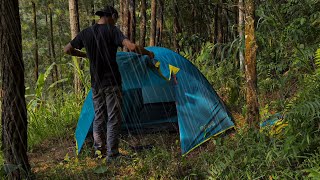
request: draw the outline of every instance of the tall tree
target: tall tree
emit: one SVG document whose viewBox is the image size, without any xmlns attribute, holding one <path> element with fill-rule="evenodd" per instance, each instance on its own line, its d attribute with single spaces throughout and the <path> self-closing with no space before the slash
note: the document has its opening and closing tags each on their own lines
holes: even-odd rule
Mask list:
<svg viewBox="0 0 320 180">
<path fill-rule="evenodd" d="M 151 0 L 151 24 L 150 37 L 150 41 L 149 45 L 151 46 L 155 46 L 156 44 L 155 45 L 156 35 L 156 17 L 157 3 L 156 1 L 158 0 Z"/>
<path fill-rule="evenodd" d="M 238 5 L 239 12 L 238 31 L 240 40 L 239 44 L 240 44 L 239 54 L 240 68 L 242 71 L 244 67 L 244 51 L 243 53 L 244 47 L 244 16 L 244 7 L 243 0 L 239 0 Z"/>
<path fill-rule="evenodd" d="M 174 22 L 173 26 L 174 34 L 174 38 L 173 42 L 175 51 L 179 53 L 181 48 L 180 49 L 179 40 L 179 34 L 182 32 L 179 19 L 180 18 L 178 5 L 177 4 L 176 0 L 174 0 L 174 6 L 173 4 L 174 10 L 173 8 L 174 16 Z"/>
<path fill-rule="evenodd" d="M 129 5 L 130 21 L 130 34 L 129 32 L 130 36 L 130 40 L 135 43 L 136 37 L 136 18 L 135 9 L 136 11 L 135 4 L 135 0 L 129 0 Z"/>
<path fill-rule="evenodd" d="M 254 24 L 255 14 L 255 7 L 254 0 L 245 0 L 245 15 L 246 13 L 245 20 L 245 64 L 246 86 L 246 95 L 247 107 L 246 120 L 251 127 L 258 127 L 259 119 L 259 109 L 257 89 L 257 74 L 256 65 L 257 67 L 256 59 L 257 43 L 256 45 L 255 28 Z"/>
<path fill-rule="evenodd" d="M 47 43 L 48 49 L 48 53 L 47 57 L 49 60 L 51 65 L 53 62 L 53 60 L 51 56 L 51 31 L 49 26 L 48 13 L 49 10 L 48 5 L 47 5 L 44 11 L 45 15 L 45 19 L 46 29 L 47 30 L 50 32 L 50 36 L 47 36 L 47 40 L 48 44 Z M 55 73 L 51 72 L 51 78 L 54 83 L 55 81 L 54 74 Z"/>
<path fill-rule="evenodd" d="M 125 1 L 127 0 L 119 0 L 120 2 L 119 1 L 120 10 L 120 14 L 119 12 L 120 18 L 120 30 L 123 31 L 124 21 L 124 10 L 123 9 L 125 5 Z"/>
<path fill-rule="evenodd" d="M 129 1 L 131 0 L 123 0 L 123 8 L 122 6 L 123 13 L 122 24 L 122 28 L 124 35 L 128 37 L 130 40 L 130 18 L 129 5 Z M 126 48 L 124 48 L 124 51 L 128 51 L 128 49 Z"/>
<path fill-rule="evenodd" d="M 146 18 L 147 20 L 146 9 L 146 0 L 141 0 L 141 4 L 140 15 L 141 18 L 140 23 L 140 38 L 139 42 L 143 47 L 146 46 L 145 40 L 146 34 L 146 25 L 147 21 Z"/>
<path fill-rule="evenodd" d="M 49 18 L 50 22 L 49 20 L 50 28 L 50 48 L 51 52 L 50 53 L 51 57 L 51 61 L 54 62 L 55 62 L 56 58 L 55 50 L 54 37 L 53 30 L 54 32 L 53 27 L 53 17 L 52 8 L 50 4 L 49 11 Z M 53 69 L 54 71 L 53 78 L 54 76 L 53 82 L 55 82 L 59 80 L 58 71 L 56 64 Z"/>
<path fill-rule="evenodd" d="M 217 2 L 214 9 L 214 43 L 215 45 L 220 44 L 222 43 L 222 39 L 221 24 L 222 19 L 221 16 L 221 10 L 220 3 Z M 214 49 L 213 53 L 215 58 L 214 59 L 214 63 L 216 58 L 217 59 L 219 59 L 215 57 L 217 57 L 221 51 L 221 46 L 217 46 L 217 48 L 214 48 Z"/>
<path fill-rule="evenodd" d="M 223 32 L 222 27 L 223 29 L 222 21 L 223 17 L 222 16 L 222 5 L 221 3 L 217 3 L 215 8 L 214 23 L 215 32 L 214 30 L 215 37 L 214 40 L 215 38 L 215 44 L 218 43 L 223 43 Z"/>
<path fill-rule="evenodd" d="M 192 31 L 192 34 L 196 34 L 197 32 L 197 28 L 196 30 L 197 25 L 197 21 L 196 14 L 197 16 L 196 11 L 196 6 L 194 2 L 193 4 L 194 0 L 189 0 L 189 4 L 191 5 L 191 12 L 192 16 L 191 17 L 192 29 L 191 33 Z"/>
<path fill-rule="evenodd" d="M 157 0 L 158 4 L 157 17 L 157 23 L 156 38 L 156 42 L 157 46 L 161 46 L 162 44 L 162 38 L 163 28 L 163 24 L 164 18 L 163 20 L 164 14 L 164 4 L 163 0 Z"/>
<path fill-rule="evenodd" d="M 95 9 L 94 0 L 92 0 L 90 1 L 91 13 L 90 15 L 91 19 L 91 25 L 94 25 L 95 23 Z"/>
<path fill-rule="evenodd" d="M 80 31 L 79 19 L 78 6 L 78 0 L 69 0 L 69 6 L 70 24 L 71 34 L 71 38 L 74 39 Z M 74 73 L 74 83 L 75 93 L 81 95 L 82 95 L 82 87 L 81 82 L 78 71 L 79 70 L 81 69 L 80 60 L 79 58 L 72 57 L 75 59 L 73 59 L 75 68 Z"/>
<path fill-rule="evenodd" d="M 21 29 L 19 13 L 19 5 L 18 0 L 0 0 L 0 43 L 0 58 L 3 72 L 2 73 L 2 87 L 3 95 L 1 116 L 2 124 L 2 146 L 1 148 L 4 155 L 5 164 L 20 165 L 28 177 L 30 174 L 30 166 L 27 155 L 27 114 L 25 98 L 24 65 L 22 57 L 22 44 Z M 10 179 L 23 179 L 23 172 L 18 168 L 9 174 Z"/>
<path fill-rule="evenodd" d="M 34 70 L 35 74 L 35 80 L 37 81 L 39 74 L 38 75 L 39 69 L 39 62 L 38 45 L 38 39 L 37 24 L 37 20 L 36 5 L 34 1 L 32 1 L 33 17 L 33 23 L 34 27 L 33 25 L 34 31 L 34 54 L 35 66 Z"/>
</svg>

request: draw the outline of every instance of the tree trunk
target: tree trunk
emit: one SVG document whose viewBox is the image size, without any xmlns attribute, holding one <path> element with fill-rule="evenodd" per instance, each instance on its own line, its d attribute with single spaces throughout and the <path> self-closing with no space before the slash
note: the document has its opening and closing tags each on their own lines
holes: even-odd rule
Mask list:
<svg viewBox="0 0 320 180">
<path fill-rule="evenodd" d="M 196 8 L 193 0 L 189 0 L 189 4 L 191 5 L 191 11 L 192 17 L 191 15 L 192 27 L 192 34 L 196 34 L 197 32 L 196 28 L 197 24 L 196 12 Z"/>
<path fill-rule="evenodd" d="M 91 5 L 90 3 L 91 7 L 91 15 L 90 13 L 91 19 L 91 25 L 94 25 L 96 23 L 95 20 L 95 11 L 94 0 L 92 0 L 90 1 Z M 80 28 L 79 29 L 80 31 Z"/>
<path fill-rule="evenodd" d="M 163 7 L 164 3 L 163 0 L 159 0 L 156 2 L 158 2 L 157 19 L 157 23 L 156 38 L 156 42 L 157 46 L 161 46 L 162 44 L 162 39 L 163 27 L 163 23 L 164 9 L 164 5 Z"/>
<path fill-rule="evenodd" d="M 130 18 L 129 5 L 129 1 L 131 0 L 122 0 L 124 1 L 123 4 L 123 9 L 122 7 L 123 13 L 123 31 L 124 35 L 128 37 L 130 40 Z M 124 51 L 128 51 L 128 50 L 125 46 L 123 49 Z"/>
<path fill-rule="evenodd" d="M 218 43 L 223 43 L 223 22 L 222 7 L 221 8 L 222 4 L 221 4 L 217 6 L 217 13 L 218 21 L 216 22 L 218 22 L 217 26 L 218 24 L 217 29 L 217 39 Z"/>
<path fill-rule="evenodd" d="M 229 7 L 225 7 L 223 10 L 223 19 L 222 23 L 223 41 L 224 43 L 228 43 L 231 38 L 230 33 L 231 32 L 229 28 L 229 23 L 228 19 L 229 15 L 229 10 L 227 8 Z M 223 4 L 225 4 L 225 1 L 223 1 Z"/>
<path fill-rule="evenodd" d="M 64 22 L 63 20 L 65 16 L 63 15 L 65 14 L 60 14 L 58 18 L 59 18 L 58 24 L 59 30 L 59 47 L 62 47 L 63 46 L 65 42 L 64 43 L 64 38 L 63 36 L 64 32 L 65 32 L 63 28 L 66 26 L 64 26 Z M 65 72 L 62 66 L 60 66 L 59 71 L 59 79 L 63 79 L 63 72 Z M 62 57 L 64 56 L 64 52 L 63 51 L 59 51 L 59 62 L 62 62 Z M 59 83 L 59 86 L 62 90 L 62 95 L 64 94 L 64 83 Z M 64 97 L 62 96 L 62 101 L 64 101 Z"/>
<path fill-rule="evenodd" d="M 136 22 L 135 7 L 135 0 L 129 0 L 129 5 L 130 21 L 130 40 L 134 43 L 135 43 L 136 37 Z"/>
<path fill-rule="evenodd" d="M 54 63 L 53 62 L 51 56 L 51 36 L 47 36 L 46 38 L 47 38 L 48 45 L 47 43 L 48 48 L 48 52 L 46 56 L 49 60 L 50 64 Z M 50 30 L 48 18 L 48 13 L 49 9 L 47 5 L 46 10 L 44 13 L 45 13 L 45 21 L 47 33 L 49 31 L 50 33 Z M 51 74 L 51 78 L 54 83 L 54 74 L 53 72 L 49 73 Z"/>
<path fill-rule="evenodd" d="M 56 60 L 55 48 L 54 43 L 53 26 L 53 16 L 51 7 L 49 7 L 49 12 L 50 28 L 50 42 L 51 56 L 52 62 L 55 62 Z M 54 71 L 54 77 L 53 82 L 55 82 L 59 80 L 58 73 L 57 65 L 55 65 L 53 69 Z"/>
<path fill-rule="evenodd" d="M 47 43 L 48 48 L 48 52 L 46 57 L 49 59 L 50 64 L 54 63 L 53 62 L 52 58 L 51 57 L 51 34 L 50 32 L 50 36 L 45 37 L 47 38 L 48 45 Z M 49 25 L 48 17 L 48 13 L 49 9 L 47 5 L 46 10 L 44 13 L 45 13 L 45 20 L 47 33 L 48 31 L 51 32 Z M 49 73 L 51 74 L 51 78 L 53 82 L 55 81 L 54 74 L 53 72 Z"/>
<path fill-rule="evenodd" d="M 179 15 L 179 11 L 178 6 L 176 1 L 174 1 L 174 28 L 173 26 L 174 30 L 174 40 L 173 42 L 175 51 L 178 53 L 179 53 L 181 48 L 180 49 L 179 40 L 179 36 L 182 31 L 180 26 Z"/>
<path fill-rule="evenodd" d="M 218 36 L 219 20 L 219 6 L 220 5 L 216 4 L 214 12 L 214 44 L 217 44 L 218 42 Z"/>
<path fill-rule="evenodd" d="M 35 70 L 34 68 L 35 74 L 35 79 L 37 82 L 37 80 L 39 76 L 39 62 L 38 47 L 38 43 L 37 22 L 36 11 L 36 7 L 35 2 L 32 2 L 33 12 L 33 16 L 34 32 L 34 52 L 35 66 Z"/>
<path fill-rule="evenodd" d="M 140 24 L 140 38 L 139 42 L 141 46 L 145 47 L 146 45 L 145 41 L 146 33 L 146 26 L 147 21 L 146 18 L 147 20 L 146 13 L 146 0 L 141 0 L 141 6 L 140 15 L 141 19 Z"/>
<path fill-rule="evenodd" d="M 155 46 L 156 30 L 156 8 L 157 10 L 156 6 L 157 8 L 156 0 L 151 0 L 151 23 L 150 38 L 150 46 Z"/>
<path fill-rule="evenodd" d="M 255 38 L 255 28 L 254 24 L 255 14 L 255 9 L 254 0 L 246 0 L 245 3 L 245 11 L 246 15 L 245 26 L 245 64 L 246 86 L 246 95 L 247 107 L 246 120 L 250 126 L 251 127 L 258 127 L 259 119 L 259 109 L 257 89 L 257 82 L 256 59 L 256 54 L 257 46 Z"/>
<path fill-rule="evenodd" d="M 123 11 L 125 4 L 125 0 L 120 0 L 119 4 L 120 6 L 120 14 L 119 12 L 120 18 L 120 29 L 123 33 L 124 21 L 124 9 Z"/>
<path fill-rule="evenodd" d="M 239 18 L 238 31 L 240 40 L 239 42 L 240 46 L 239 51 L 239 57 L 240 69 L 243 70 L 244 68 L 244 51 L 243 53 L 244 49 L 244 7 L 243 0 L 239 0 L 239 5 L 238 3 L 239 9 Z"/>
<path fill-rule="evenodd" d="M 2 144 L 1 149 L 3 153 L 5 164 L 12 165 L 21 166 L 23 171 L 19 168 L 9 174 L 9 179 L 21 179 L 27 176 L 27 177 L 31 174 L 30 166 L 27 155 L 27 114 L 25 98 L 24 65 L 22 55 L 22 44 L 21 29 L 19 13 L 19 5 L 18 0 L 0 0 L 0 23 L 1 21 L 0 30 L 0 58 L 3 72 L 2 73 L 2 87 L 3 95 L 1 116 L 2 124 Z"/>
<path fill-rule="evenodd" d="M 74 39 L 80 31 L 79 19 L 78 8 L 78 0 L 69 0 L 69 8 L 70 20 L 71 38 Z M 78 69 L 81 67 L 80 62 L 80 58 L 78 58 L 72 57 L 76 59 L 74 59 L 74 64 L 76 68 L 74 70 L 74 83 L 75 93 L 81 96 L 82 94 L 82 86 L 80 78 L 78 73 Z"/>
<path fill-rule="evenodd" d="M 220 44 L 224 43 L 223 25 L 224 18 L 223 15 L 223 9 L 222 11 L 223 2 L 221 1 L 220 0 L 218 4 L 217 2 L 215 9 L 214 22 L 214 44 Z M 215 47 L 213 52 L 214 58 L 214 64 L 215 62 L 215 61 L 221 59 L 222 47 L 221 45 L 217 45 L 219 46 Z"/>
</svg>

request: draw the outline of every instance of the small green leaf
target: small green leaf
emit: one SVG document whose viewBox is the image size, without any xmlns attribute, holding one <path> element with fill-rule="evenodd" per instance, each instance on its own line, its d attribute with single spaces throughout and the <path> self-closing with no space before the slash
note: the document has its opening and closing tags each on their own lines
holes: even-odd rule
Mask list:
<svg viewBox="0 0 320 180">
<path fill-rule="evenodd" d="M 106 166 L 101 166 L 97 168 L 94 170 L 94 173 L 98 174 L 102 174 L 107 172 L 108 170 Z"/>
<path fill-rule="evenodd" d="M 64 161 L 69 162 L 70 162 L 70 158 L 68 154 L 69 153 L 67 153 L 64 158 Z"/>
</svg>

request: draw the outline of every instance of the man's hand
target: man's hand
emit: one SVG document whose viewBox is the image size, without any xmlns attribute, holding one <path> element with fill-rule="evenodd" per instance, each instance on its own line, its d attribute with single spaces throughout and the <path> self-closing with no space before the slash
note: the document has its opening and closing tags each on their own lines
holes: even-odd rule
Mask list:
<svg viewBox="0 0 320 180">
<path fill-rule="evenodd" d="M 87 57 L 86 53 L 80 51 L 72 47 L 73 46 L 69 43 L 65 46 L 64 51 L 65 53 L 70 55 L 80 57 L 85 58 Z"/>
<path fill-rule="evenodd" d="M 123 45 L 123 46 L 127 47 L 129 50 L 130 51 L 140 54 L 144 55 L 148 55 L 152 60 L 154 57 L 154 53 L 145 49 L 145 48 L 139 45 L 135 45 L 137 44 L 131 42 L 130 40 L 126 39 L 125 40 L 124 39 L 122 43 Z"/>
<path fill-rule="evenodd" d="M 150 59 L 154 59 L 155 56 L 153 52 L 151 51 L 150 50 L 148 55 Z"/>
</svg>

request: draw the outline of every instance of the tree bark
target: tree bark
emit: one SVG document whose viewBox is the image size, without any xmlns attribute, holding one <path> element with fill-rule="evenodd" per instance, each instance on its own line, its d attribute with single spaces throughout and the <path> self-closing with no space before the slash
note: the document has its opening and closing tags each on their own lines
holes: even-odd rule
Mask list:
<svg viewBox="0 0 320 180">
<path fill-rule="evenodd" d="M 149 45 L 151 46 L 155 46 L 156 30 L 156 12 L 157 8 L 155 7 L 157 7 L 156 0 L 151 0 L 151 24 L 150 37 L 150 41 Z"/>
<path fill-rule="evenodd" d="M 136 21 L 135 6 L 135 0 L 129 0 L 129 5 L 130 21 L 130 39 L 134 44 L 136 40 Z"/>
<path fill-rule="evenodd" d="M 156 42 L 157 46 L 161 46 L 162 44 L 162 39 L 163 27 L 163 23 L 164 9 L 164 5 L 163 7 L 164 3 L 163 0 L 157 0 L 158 5 L 157 8 L 158 6 L 157 15 L 157 23 L 156 38 Z"/>
<path fill-rule="evenodd" d="M 197 32 L 196 28 L 197 26 L 196 10 L 196 9 L 195 5 L 194 0 L 189 0 L 189 4 L 191 5 L 191 11 L 192 17 L 191 15 L 192 27 L 192 34 L 196 34 Z"/>
<path fill-rule="evenodd" d="M 51 33 L 50 34 L 50 35 L 46 37 L 47 39 L 48 52 L 46 56 L 49 60 L 50 64 L 54 63 L 53 62 L 52 58 L 51 57 Z M 45 15 L 45 19 L 46 27 L 47 32 L 50 32 L 49 22 L 48 17 L 48 13 L 49 9 L 47 5 L 45 12 L 44 11 Z M 49 73 L 51 74 L 51 78 L 53 82 L 55 81 L 54 74 L 53 72 Z"/>
<path fill-rule="evenodd" d="M 96 23 L 95 20 L 95 11 L 94 0 L 92 0 L 90 1 L 91 11 L 91 25 L 94 25 Z M 80 31 L 80 28 L 79 29 Z"/>
<path fill-rule="evenodd" d="M 127 0 L 120 0 L 119 4 L 120 6 L 120 14 L 119 12 L 120 18 L 120 29 L 123 33 L 124 21 L 124 10 L 123 10 L 125 5 L 125 1 Z"/>
<path fill-rule="evenodd" d="M 31 171 L 27 155 L 27 146 L 28 148 L 27 139 L 27 114 L 25 98 L 24 65 L 22 55 L 22 44 L 21 29 L 19 13 L 19 5 L 18 0 L 0 0 L 0 59 L 2 67 L 2 90 L 3 95 L 1 116 L 2 126 L 2 144 L 1 149 L 3 153 L 5 164 L 10 164 L 22 167 L 23 171 L 19 168 L 9 174 L 9 179 L 21 179 L 30 176 Z M 22 173 L 26 172 L 26 174 Z"/>
<path fill-rule="evenodd" d="M 48 45 L 47 43 L 48 49 L 48 53 L 46 57 L 49 59 L 50 64 L 54 63 L 53 62 L 52 58 L 51 57 L 51 32 L 50 34 L 50 36 L 45 37 L 47 38 Z M 52 31 L 50 29 L 49 24 L 48 17 L 48 13 L 49 9 L 48 6 L 46 7 L 45 16 L 46 30 L 50 32 Z M 49 73 L 51 74 L 51 78 L 53 82 L 55 81 L 54 74 L 53 72 Z"/>
<path fill-rule="evenodd" d="M 214 43 L 215 45 L 223 43 L 222 42 L 221 25 L 221 8 L 219 3 L 218 2 L 215 6 L 214 19 Z M 213 56 L 214 56 L 213 60 L 215 64 L 217 58 L 218 60 L 219 58 L 219 54 L 221 51 L 221 46 L 216 46 L 213 51 Z"/>
<path fill-rule="evenodd" d="M 122 7 L 123 13 L 123 31 L 124 35 L 130 39 L 130 18 L 129 5 L 129 1 L 131 0 L 122 0 L 124 1 L 123 4 L 123 9 Z M 124 51 L 128 51 L 128 50 L 125 46 L 123 49 Z"/>
<path fill-rule="evenodd" d="M 33 13 L 33 17 L 34 33 L 34 53 L 35 65 L 34 69 L 35 77 L 36 82 L 39 76 L 39 63 L 38 46 L 38 41 L 37 24 L 37 20 L 36 7 L 35 2 L 32 2 Z"/>
<path fill-rule="evenodd" d="M 55 62 L 56 60 L 55 47 L 54 43 L 53 26 L 53 16 L 51 7 L 49 7 L 49 12 L 50 28 L 50 42 L 51 56 L 52 62 Z M 53 82 L 55 82 L 59 80 L 57 65 L 55 65 L 53 69 L 54 71 L 54 77 Z"/>
<path fill-rule="evenodd" d="M 181 48 L 179 44 L 179 36 L 182 31 L 181 28 L 179 18 L 180 14 L 179 16 L 179 11 L 178 6 L 176 1 L 174 1 L 174 28 L 173 26 L 174 34 L 174 40 L 173 42 L 175 51 L 178 53 L 179 53 Z"/>
<path fill-rule="evenodd" d="M 255 35 L 255 28 L 254 24 L 255 14 L 255 9 L 254 0 L 245 0 L 245 11 L 246 15 L 245 22 L 245 64 L 246 86 L 246 95 L 247 107 L 246 120 L 251 127 L 258 127 L 259 119 L 259 107 L 257 89 L 257 84 L 256 55 L 257 47 Z"/>
<path fill-rule="evenodd" d="M 240 41 L 239 42 L 240 47 L 239 50 L 239 57 L 240 69 L 243 70 L 244 68 L 244 37 L 244 7 L 243 0 L 239 0 L 239 1 L 238 5 L 239 9 L 238 31 Z"/>
<path fill-rule="evenodd" d="M 146 25 L 147 21 L 146 8 L 146 0 L 141 0 L 141 6 L 140 15 L 141 19 L 140 22 L 140 38 L 139 42 L 141 46 L 145 47 L 146 45 L 145 41 L 146 33 Z"/>
<path fill-rule="evenodd" d="M 74 39 L 80 31 L 79 19 L 78 6 L 78 0 L 69 0 L 69 8 L 70 20 L 71 38 Z M 75 93 L 81 95 L 82 95 L 82 86 L 80 78 L 78 72 L 77 68 L 75 68 L 74 71 L 74 83 Z M 75 61 L 75 67 L 79 67 L 79 68 L 81 67 L 80 62 L 80 58 L 76 58 Z"/>
<path fill-rule="evenodd" d="M 214 12 L 214 44 L 216 44 L 220 41 L 218 39 L 219 27 L 219 6 L 220 5 L 216 4 Z"/>
<path fill-rule="evenodd" d="M 223 26 L 222 21 L 223 23 L 222 8 L 222 4 L 219 4 L 217 7 L 217 19 L 218 17 L 217 22 L 217 42 L 219 43 L 223 43 Z"/>
</svg>

